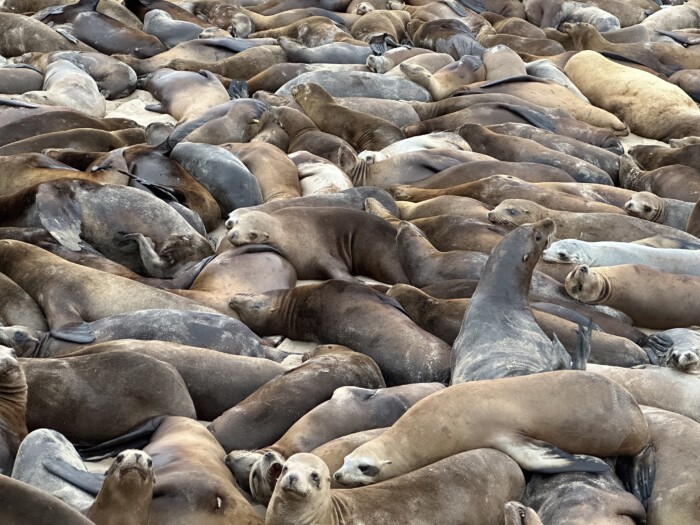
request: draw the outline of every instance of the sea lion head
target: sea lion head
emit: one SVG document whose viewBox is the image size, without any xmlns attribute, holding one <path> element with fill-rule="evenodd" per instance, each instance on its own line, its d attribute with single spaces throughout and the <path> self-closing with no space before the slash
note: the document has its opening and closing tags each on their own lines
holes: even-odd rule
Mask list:
<svg viewBox="0 0 700 525">
<path fill-rule="evenodd" d="M 486 215 L 490 223 L 511 227 L 515 227 L 524 224 L 536 222 L 545 218 L 547 209 L 537 204 L 530 201 L 519 199 L 508 199 L 503 201 Z"/>
<path fill-rule="evenodd" d="M 21 368 L 14 349 L 6 346 L 0 346 L 0 385 L 8 385 L 15 382 L 16 379 L 23 378 L 24 374 Z M 24 382 L 26 386 L 26 380 Z"/>
<path fill-rule="evenodd" d="M 141 485 L 146 484 L 150 486 L 155 482 L 155 476 L 153 472 L 153 462 L 150 456 L 146 453 L 139 450 L 129 449 L 118 454 L 106 473 L 107 480 L 111 478 L 120 485 Z"/>
<path fill-rule="evenodd" d="M 305 83 L 301 84 L 297 84 L 291 88 L 290 92 L 295 101 L 303 107 L 305 102 L 311 100 L 317 101 L 334 102 L 334 101 L 330 94 L 320 85 L 313 83 Z"/>
<path fill-rule="evenodd" d="M 383 56 L 369 55 L 366 61 L 366 66 L 373 72 L 381 74 L 385 73 L 394 67 L 394 62 L 390 59 Z"/>
<path fill-rule="evenodd" d="M 262 454 L 256 462 L 252 466 L 249 477 L 249 483 L 251 495 L 256 502 L 267 505 L 269 502 L 282 471 L 285 460 L 280 454 L 272 450 L 268 450 Z"/>
<path fill-rule="evenodd" d="M 644 191 L 635 194 L 625 203 L 624 208 L 630 215 L 653 222 L 659 222 L 664 212 L 664 203 L 662 199 L 653 193 Z"/>
<path fill-rule="evenodd" d="M 586 264 L 591 265 L 593 260 L 587 250 L 587 243 L 574 239 L 567 239 L 556 241 L 543 252 L 543 258 L 546 262 L 565 263 Z"/>
<path fill-rule="evenodd" d="M 666 365 L 677 369 L 686 373 L 696 373 L 700 372 L 700 348 L 696 345 L 685 343 L 675 345 L 668 355 Z"/>
<path fill-rule="evenodd" d="M 586 303 L 593 303 L 602 300 L 608 291 L 607 281 L 593 271 L 586 265 L 579 265 L 572 270 L 567 276 L 565 280 L 565 289 L 570 296 L 579 301 Z"/>
<path fill-rule="evenodd" d="M 374 6 L 371 3 L 367 2 L 362 2 L 357 5 L 355 12 L 359 15 L 363 15 L 371 12 L 375 10 Z"/>
<path fill-rule="evenodd" d="M 297 498 L 307 500 L 313 498 L 325 497 L 330 498 L 330 473 L 326 464 L 315 455 L 307 453 L 299 453 L 290 457 L 284 465 L 273 498 Z"/>
<path fill-rule="evenodd" d="M 247 244 L 267 244 L 273 242 L 270 240 L 275 238 L 274 234 L 278 228 L 277 220 L 268 214 L 258 211 L 252 211 L 243 215 L 236 219 L 229 219 L 226 224 L 231 226 L 228 235 L 228 240 L 235 246 L 239 246 Z"/>
<path fill-rule="evenodd" d="M 256 451 L 247 451 L 241 450 L 230 452 L 225 458 L 224 462 L 233 475 L 238 485 L 244 490 L 250 493 L 251 491 L 249 486 L 250 474 L 254 464 L 262 457 L 262 452 Z"/>
<path fill-rule="evenodd" d="M 29 328 L 21 326 L 11 326 L 9 327 L 0 327 L 0 344 L 11 348 L 20 356 L 33 356 L 40 344 L 40 341 L 37 333 Z"/>
<path fill-rule="evenodd" d="M 361 453 L 356 450 L 344 458 L 344 462 L 342 466 L 334 475 L 334 479 L 342 485 L 349 487 L 355 487 L 367 485 L 375 483 L 383 479 L 380 475 L 382 471 L 382 467 L 392 463 L 387 460 L 379 460 L 369 455 Z"/>
<path fill-rule="evenodd" d="M 524 233 L 528 236 L 528 246 L 525 246 L 527 253 L 532 253 L 537 255 L 537 260 L 546 247 L 551 243 L 556 231 L 556 226 L 553 220 L 549 219 L 544 219 L 533 224 L 523 226 Z"/>
<path fill-rule="evenodd" d="M 536 512 L 532 509 L 516 501 L 510 501 L 504 505 L 505 525 L 542 525 L 542 522 Z"/>
</svg>

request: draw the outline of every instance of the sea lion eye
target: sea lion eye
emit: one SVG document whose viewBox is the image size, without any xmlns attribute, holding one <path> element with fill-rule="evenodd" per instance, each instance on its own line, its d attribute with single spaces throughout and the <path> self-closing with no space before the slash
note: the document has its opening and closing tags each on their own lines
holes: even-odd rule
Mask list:
<svg viewBox="0 0 700 525">
<path fill-rule="evenodd" d="M 509 208 L 506 210 L 508 214 L 512 216 L 516 215 L 516 211 L 514 209 L 510 208 Z"/>
<path fill-rule="evenodd" d="M 643 208 L 644 212 L 648 212 L 647 213 L 652 211 L 651 207 L 647 205 L 644 205 Z"/>
<path fill-rule="evenodd" d="M 285 466 L 282 470 L 282 472 L 286 472 L 288 469 L 289 468 Z"/>
<path fill-rule="evenodd" d="M 565 252 L 559 252 L 558 256 L 559 254 L 560 259 L 565 260 L 567 259 L 567 256 Z"/>
<path fill-rule="evenodd" d="M 152 459 L 149 458 L 147 461 L 147 465 L 148 467 L 152 467 L 153 461 L 152 463 Z"/>
<path fill-rule="evenodd" d="M 315 482 L 317 482 L 319 480 L 319 476 L 318 473 L 314 472 L 312 472 L 310 478 Z"/>
</svg>

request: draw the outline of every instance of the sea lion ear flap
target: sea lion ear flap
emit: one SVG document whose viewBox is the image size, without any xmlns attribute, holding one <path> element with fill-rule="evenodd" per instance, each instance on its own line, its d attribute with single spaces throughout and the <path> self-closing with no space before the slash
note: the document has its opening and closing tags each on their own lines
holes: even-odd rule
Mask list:
<svg viewBox="0 0 700 525">
<path fill-rule="evenodd" d="M 58 182 L 41 184 L 38 188 L 35 201 L 41 224 L 51 235 L 54 239 L 67 248 L 76 252 L 81 250 L 80 240 L 82 211 L 80 204 L 75 197 L 74 184 L 62 184 Z"/>
</svg>

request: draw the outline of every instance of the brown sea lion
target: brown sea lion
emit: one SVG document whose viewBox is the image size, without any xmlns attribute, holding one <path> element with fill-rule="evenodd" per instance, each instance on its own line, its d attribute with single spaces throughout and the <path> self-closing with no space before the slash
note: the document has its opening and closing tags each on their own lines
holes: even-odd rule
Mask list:
<svg viewBox="0 0 700 525">
<path fill-rule="evenodd" d="M 0 345 L 0 394 L 2 398 L 0 405 L 0 473 L 4 476 L 10 476 L 12 472 L 15 458 L 20 444 L 27 434 L 27 380 L 14 351 L 10 348 Z"/>
<path fill-rule="evenodd" d="M 679 199 L 688 202 L 696 202 L 700 197 L 700 171 L 692 167 L 680 165 L 670 165 L 647 171 L 640 169 L 632 157 L 628 155 L 623 155 L 620 160 L 620 169 L 619 178 L 621 186 L 630 190 L 643 191 L 649 191 L 663 198 Z"/>
<path fill-rule="evenodd" d="M 296 340 L 305 340 L 343 345 L 372 357 L 380 368 L 388 385 L 402 384 L 410 382 L 435 381 L 446 382 L 449 374 L 449 346 L 420 329 L 398 308 L 398 304 L 384 295 L 362 284 L 343 281 L 331 280 L 323 283 L 302 286 L 289 290 L 272 291 L 262 294 L 233 296 L 231 306 L 248 326 L 260 335 L 284 335 Z M 324 322 L 319 325 L 318 320 L 323 315 Z"/>
<path fill-rule="evenodd" d="M 353 275 L 365 275 L 385 283 L 407 282 L 407 278 L 401 267 L 396 254 L 395 230 L 384 221 L 364 212 L 341 208 L 295 208 L 280 209 L 270 214 L 255 211 L 247 213 L 232 221 L 228 235 L 229 241 L 236 246 L 248 244 L 268 244 L 278 249 L 295 267 L 298 277 L 302 279 L 325 278 L 351 280 Z M 303 232 L 303 238 L 295 238 L 295 232 Z"/>
<path fill-rule="evenodd" d="M 94 152 L 107 152 L 112 150 L 145 142 L 145 134 L 143 128 L 130 128 L 110 132 L 91 128 L 77 128 L 63 131 L 45 133 L 13 142 L 0 147 L 0 156 L 3 156 L 34 152 L 38 153 L 50 148 L 66 148 Z"/>
</svg>

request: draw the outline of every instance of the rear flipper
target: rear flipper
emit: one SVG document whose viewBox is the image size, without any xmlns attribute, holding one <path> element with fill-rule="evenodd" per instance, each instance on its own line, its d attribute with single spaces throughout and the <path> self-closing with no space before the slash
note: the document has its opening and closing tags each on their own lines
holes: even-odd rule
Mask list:
<svg viewBox="0 0 700 525">
<path fill-rule="evenodd" d="M 662 333 L 657 333 L 640 339 L 637 343 L 646 353 L 649 358 L 651 364 L 658 365 L 662 362 L 665 362 L 674 346 L 674 343 L 671 337 Z"/>
<path fill-rule="evenodd" d="M 245 80 L 231 80 L 227 91 L 231 99 L 235 99 L 250 98 L 249 89 Z"/>
<path fill-rule="evenodd" d="M 122 435 L 94 446 L 76 446 L 76 449 L 83 459 L 91 458 L 92 459 L 99 458 L 114 457 L 124 450 L 129 449 L 143 449 L 150 441 L 153 434 L 167 416 L 157 416 L 133 428 L 129 431 Z"/>
<path fill-rule="evenodd" d="M 81 344 L 86 344 L 95 341 L 95 337 L 90 325 L 84 322 L 77 322 L 67 324 L 51 329 L 50 333 L 54 338 Z"/>
<path fill-rule="evenodd" d="M 105 475 L 90 472 L 79 469 L 60 458 L 45 458 L 42 463 L 46 470 L 56 476 L 94 496 L 98 494 L 105 479 Z"/>
<path fill-rule="evenodd" d="M 579 323 L 578 334 L 577 349 L 575 354 L 572 359 L 571 370 L 585 370 L 591 351 L 591 336 L 593 328 L 593 323 L 590 319 L 587 328 L 580 324 Z"/>
<path fill-rule="evenodd" d="M 656 466 L 655 457 L 655 450 L 652 444 L 648 444 L 640 453 L 633 457 L 618 457 L 616 465 L 616 472 L 618 476 L 627 490 L 638 498 L 646 510 L 648 507 L 648 502 L 652 492 L 655 478 L 655 470 Z"/>
<path fill-rule="evenodd" d="M 590 456 L 570 454 L 547 442 L 524 436 L 506 436 L 493 447 L 509 455 L 525 470 L 546 474 L 552 474 L 568 472 L 602 472 L 608 470 L 609 466 L 601 459 Z"/>
<path fill-rule="evenodd" d="M 372 36 L 370 40 L 369 44 L 372 51 L 375 55 L 380 56 L 389 50 L 393 48 L 401 47 L 401 45 L 397 42 L 387 33 L 382 33 L 384 34 Z"/>
</svg>

